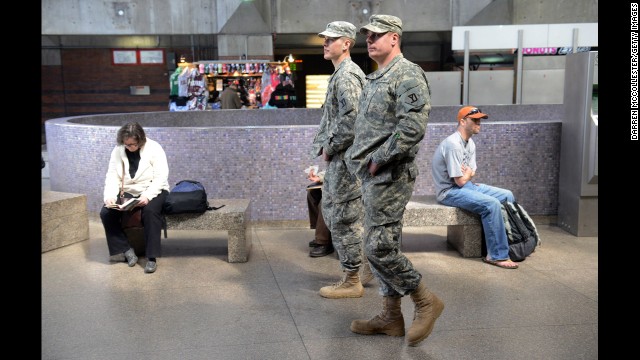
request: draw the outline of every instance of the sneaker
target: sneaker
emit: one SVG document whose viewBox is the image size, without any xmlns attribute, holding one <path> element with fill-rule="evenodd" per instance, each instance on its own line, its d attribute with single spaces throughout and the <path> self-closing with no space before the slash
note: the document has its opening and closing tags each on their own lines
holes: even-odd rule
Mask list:
<svg viewBox="0 0 640 360">
<path fill-rule="evenodd" d="M 316 247 L 315 247 L 310 251 L 309 256 L 312 257 L 320 257 L 328 255 L 334 252 L 334 247 L 331 245 L 326 246 L 324 245 L 320 245 Z"/>
<path fill-rule="evenodd" d="M 134 248 L 131 248 L 125 252 L 124 255 L 125 257 L 129 267 L 133 267 L 137 263 L 138 259 L 133 249 Z"/>
<path fill-rule="evenodd" d="M 147 273 L 152 273 L 156 271 L 157 267 L 157 265 L 155 261 L 148 261 L 146 265 L 145 264 L 144 272 Z"/>
</svg>

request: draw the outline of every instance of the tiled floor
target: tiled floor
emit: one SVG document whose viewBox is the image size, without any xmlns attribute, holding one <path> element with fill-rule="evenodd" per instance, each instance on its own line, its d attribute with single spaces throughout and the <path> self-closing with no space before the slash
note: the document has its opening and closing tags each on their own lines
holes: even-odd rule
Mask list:
<svg viewBox="0 0 640 360">
<path fill-rule="evenodd" d="M 598 359 L 598 237 L 576 237 L 554 226 L 537 225 L 544 244 L 516 270 L 507 270 L 484 264 L 478 259 L 463 258 L 446 244 L 446 227 L 404 228 L 403 250 L 425 278 L 427 286 L 445 302 L 445 309 L 430 336 L 417 347 L 407 347 L 404 337 L 358 335 L 348 330 L 352 320 L 369 318 L 379 313 L 382 301 L 375 281 L 367 285 L 363 298 L 330 300 L 318 296 L 318 289 L 339 279 L 341 272 L 335 255 L 310 259 L 307 244 L 314 232 L 305 228 L 253 228 L 253 249 L 248 262 L 231 264 L 226 261 L 226 238 L 224 232 L 183 231 L 169 230 L 169 239 L 163 239 L 163 257 L 158 259 L 158 271 L 152 275 L 143 273 L 145 258 L 141 257 L 137 266 L 130 268 L 124 263 L 110 263 L 104 233 L 98 220 L 91 219 L 90 239 L 42 254 L 42 359 L 365 359 L 563 359 Z M 413 303 L 407 295 L 401 303 L 407 329 L 413 317 Z"/>
</svg>

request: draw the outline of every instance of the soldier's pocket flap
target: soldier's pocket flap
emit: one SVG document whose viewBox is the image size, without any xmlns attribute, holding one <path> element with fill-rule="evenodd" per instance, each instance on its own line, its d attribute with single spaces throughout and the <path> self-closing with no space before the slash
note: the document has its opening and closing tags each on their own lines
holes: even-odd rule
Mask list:
<svg viewBox="0 0 640 360">
<path fill-rule="evenodd" d="M 410 179 L 412 180 L 416 179 L 419 174 L 419 170 L 418 167 L 414 164 L 412 164 L 408 170 Z"/>
</svg>

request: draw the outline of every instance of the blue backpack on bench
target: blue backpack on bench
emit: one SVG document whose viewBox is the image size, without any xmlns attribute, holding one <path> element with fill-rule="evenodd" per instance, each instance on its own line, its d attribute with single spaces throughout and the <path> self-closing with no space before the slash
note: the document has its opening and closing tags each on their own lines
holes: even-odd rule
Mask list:
<svg viewBox="0 0 640 360">
<path fill-rule="evenodd" d="M 167 196 L 163 205 L 163 209 L 164 213 L 169 215 L 187 213 L 204 213 L 205 211 L 215 209 L 214 207 L 210 207 L 208 201 L 206 192 L 203 185 L 200 182 L 191 180 L 183 180 L 175 184 L 176 185 Z"/>
</svg>

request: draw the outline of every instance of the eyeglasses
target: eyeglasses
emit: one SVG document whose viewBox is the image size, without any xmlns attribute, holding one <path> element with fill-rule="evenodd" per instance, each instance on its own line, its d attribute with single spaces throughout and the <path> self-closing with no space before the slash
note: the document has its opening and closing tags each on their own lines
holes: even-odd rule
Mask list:
<svg viewBox="0 0 640 360">
<path fill-rule="evenodd" d="M 371 39 L 372 42 L 376 42 L 379 39 L 387 34 L 389 32 L 377 33 L 373 32 L 369 32 L 367 35 L 367 40 L 370 39 Z"/>
<path fill-rule="evenodd" d="M 131 147 L 138 147 L 139 143 L 135 142 L 137 143 L 125 144 L 123 145 L 128 148 Z"/>
<path fill-rule="evenodd" d="M 475 108 L 473 109 L 462 118 L 467 118 L 469 116 L 479 113 L 481 113 L 481 111 L 479 108 Z"/>
</svg>

